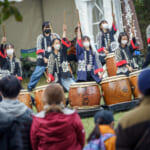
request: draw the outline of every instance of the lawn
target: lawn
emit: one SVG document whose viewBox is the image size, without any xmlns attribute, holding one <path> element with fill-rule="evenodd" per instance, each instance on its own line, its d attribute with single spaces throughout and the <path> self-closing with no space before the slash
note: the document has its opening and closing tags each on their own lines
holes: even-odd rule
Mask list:
<svg viewBox="0 0 150 150">
<path fill-rule="evenodd" d="M 82 122 L 84 126 L 86 134 L 86 140 L 92 130 L 94 126 L 94 118 L 92 117 L 88 117 L 90 118 L 86 118 L 82 119 Z M 120 113 L 116 113 L 114 114 L 115 122 L 115 127 L 116 127 L 119 120 L 122 116 L 124 113 L 125 112 L 118 112 Z M 46 84 L 46 80 L 45 77 L 42 77 L 38 83 L 37 86 L 44 85 Z M 24 79 L 22 84 L 25 89 L 26 89 L 27 85 L 29 81 L 29 79 Z M 65 93 L 66 98 L 68 95 L 68 93 Z M 33 93 L 32 94 L 33 96 Z"/>
</svg>

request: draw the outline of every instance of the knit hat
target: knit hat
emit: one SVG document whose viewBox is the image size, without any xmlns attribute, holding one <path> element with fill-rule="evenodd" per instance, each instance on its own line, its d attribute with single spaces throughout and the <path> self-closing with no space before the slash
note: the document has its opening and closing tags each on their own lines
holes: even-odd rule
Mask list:
<svg viewBox="0 0 150 150">
<path fill-rule="evenodd" d="M 138 87 L 141 93 L 145 95 L 146 96 L 150 96 L 150 69 L 145 69 L 145 70 L 141 72 L 138 78 Z"/>
<path fill-rule="evenodd" d="M 107 110 L 101 110 L 103 111 L 99 111 L 95 114 L 94 119 L 96 124 L 98 122 L 96 121 L 100 118 L 103 118 L 105 120 L 106 124 L 109 124 L 114 121 L 114 118 L 112 112 Z"/>
</svg>

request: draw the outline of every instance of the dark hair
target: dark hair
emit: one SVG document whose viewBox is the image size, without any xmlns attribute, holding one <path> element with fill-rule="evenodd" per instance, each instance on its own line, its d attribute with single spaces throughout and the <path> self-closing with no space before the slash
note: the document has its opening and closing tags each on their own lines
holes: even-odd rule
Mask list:
<svg viewBox="0 0 150 150">
<path fill-rule="evenodd" d="M 54 38 L 51 43 L 51 47 L 57 39 L 58 40 L 59 40 L 61 44 L 61 39 L 57 38 Z M 53 50 L 54 50 L 53 46 L 52 49 Z"/>
<path fill-rule="evenodd" d="M 51 83 L 45 90 L 43 95 L 45 100 L 48 105 L 48 108 L 46 108 L 46 113 L 55 112 L 62 113 L 62 109 L 60 105 L 62 101 L 63 102 L 65 98 L 65 97 L 63 89 L 61 85 L 57 83 Z"/>
<path fill-rule="evenodd" d="M 88 144 L 91 140 L 99 139 L 101 135 L 99 127 L 99 124 L 96 124 L 93 130 L 90 134 L 87 140 Z"/>
<path fill-rule="evenodd" d="M 3 96 L 7 98 L 13 98 L 17 97 L 21 89 L 21 82 L 14 76 L 7 76 L 3 78 L 0 80 L 0 90 Z"/>
<path fill-rule="evenodd" d="M 75 27 L 75 30 L 73 31 L 77 32 L 78 28 L 79 27 Z"/>
<path fill-rule="evenodd" d="M 83 36 L 82 38 L 82 42 L 83 41 L 87 39 L 90 43 L 90 38 L 87 36 Z M 92 56 L 93 54 L 93 50 L 90 44 L 90 48 L 92 51 Z"/>
<path fill-rule="evenodd" d="M 126 32 L 120 32 L 118 39 L 118 42 L 121 43 L 121 40 L 123 36 L 127 36 L 129 42 L 129 38 Z"/>
<path fill-rule="evenodd" d="M 14 45 L 11 43 L 6 43 L 4 47 L 4 49 L 7 49 L 10 45 L 10 47 L 14 48 Z"/>
<path fill-rule="evenodd" d="M 44 23 L 43 21 L 42 28 L 42 32 L 44 28 L 45 27 L 50 27 L 49 24 L 50 24 L 49 21 L 45 21 Z"/>
<path fill-rule="evenodd" d="M 106 20 L 102 20 L 99 24 L 99 26 L 100 28 L 102 24 L 104 23 L 108 23 Z M 101 27 L 100 30 L 102 31 Z"/>
</svg>

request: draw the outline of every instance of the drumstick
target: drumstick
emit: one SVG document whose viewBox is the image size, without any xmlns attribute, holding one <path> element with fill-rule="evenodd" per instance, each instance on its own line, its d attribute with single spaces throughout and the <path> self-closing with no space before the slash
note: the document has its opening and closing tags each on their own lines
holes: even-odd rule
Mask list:
<svg viewBox="0 0 150 150">
<path fill-rule="evenodd" d="M 64 24 L 66 24 L 66 11 L 64 9 Z"/>
<path fill-rule="evenodd" d="M 47 79 L 48 79 L 48 76 L 45 70 L 44 74 Z"/>
<path fill-rule="evenodd" d="M 51 31 L 52 34 L 53 32 L 52 24 L 50 22 L 49 24 Z"/>
<path fill-rule="evenodd" d="M 113 7 L 113 0 L 111 0 L 112 12 L 112 14 L 114 14 Z"/>
<path fill-rule="evenodd" d="M 132 69 L 132 72 L 137 71 L 139 70 L 137 69 Z"/>
<path fill-rule="evenodd" d="M 6 36 L 5 31 L 5 25 L 3 23 L 3 37 L 5 37 Z"/>
<path fill-rule="evenodd" d="M 103 76 L 107 69 L 107 68 L 103 71 L 102 76 Z"/>
<path fill-rule="evenodd" d="M 132 14 L 131 26 L 133 28 L 134 19 Z"/>
<path fill-rule="evenodd" d="M 77 17 L 79 23 L 80 23 L 79 12 L 78 8 L 77 10 L 77 15 L 78 19 Z"/>
</svg>

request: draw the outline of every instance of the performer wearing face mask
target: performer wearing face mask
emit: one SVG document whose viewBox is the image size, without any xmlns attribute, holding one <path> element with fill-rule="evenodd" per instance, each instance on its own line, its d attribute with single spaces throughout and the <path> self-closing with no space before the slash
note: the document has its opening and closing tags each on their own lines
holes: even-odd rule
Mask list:
<svg viewBox="0 0 150 150">
<path fill-rule="evenodd" d="M 30 79 L 30 82 L 27 87 L 29 91 L 33 91 L 31 90 L 36 86 L 37 82 L 38 82 L 45 71 L 47 66 L 48 60 L 49 55 L 51 51 L 51 42 L 53 38 L 58 37 L 59 37 L 58 35 L 53 33 L 53 34 L 51 33 L 50 24 L 47 20 L 46 22 L 44 22 L 42 26 L 42 30 L 43 34 L 40 34 L 37 38 L 37 48 L 36 46 L 37 50 L 36 52 L 37 54 L 37 62 L 36 67 Z"/>
<path fill-rule="evenodd" d="M 136 49 L 138 49 L 133 28 L 131 29 L 133 37 L 131 41 L 129 42 L 131 43 L 128 43 L 129 41 L 128 35 L 124 32 L 121 32 L 119 35 L 118 41 L 120 45 L 119 44 L 119 48 L 116 50 L 115 54 L 116 52 L 116 59 L 117 73 L 118 75 L 123 74 L 127 75 L 128 76 L 130 72 L 135 71 L 133 70 L 138 68 L 138 66 L 135 62 L 134 57 L 133 59 L 133 54 Z"/>
<path fill-rule="evenodd" d="M 90 45 L 90 40 L 88 36 L 83 36 L 81 40 L 80 23 L 78 23 L 78 29 L 77 44 L 76 48 L 77 52 L 78 67 L 77 78 L 78 82 L 87 81 L 94 81 L 94 80 L 98 83 L 100 82 L 102 78 L 102 74 L 103 70 L 102 65 L 101 68 L 98 68 L 97 65 L 94 53 L 93 54 L 92 49 Z"/>
<path fill-rule="evenodd" d="M 49 74 L 48 83 L 55 82 L 59 83 L 64 87 L 66 91 L 70 91 L 69 90 L 70 85 L 74 83 L 74 81 L 71 74 L 68 66 L 67 55 L 67 49 L 71 46 L 71 42 L 66 38 L 66 25 L 63 25 L 63 37 L 61 41 L 59 38 L 52 39 L 52 50 L 49 57 L 48 62 L 48 72 Z"/>
<path fill-rule="evenodd" d="M 7 74 L 14 75 L 21 81 L 22 81 L 22 73 L 21 64 L 19 60 L 19 59 L 16 58 L 15 55 L 14 45 L 10 43 L 4 45 L 6 46 L 3 46 L 3 45 L 6 40 L 6 39 L 4 36 L 1 42 L 0 56 L 1 64 L 1 70 L 2 76 L 9 75 Z"/>
<path fill-rule="evenodd" d="M 97 44 L 97 48 L 99 53 L 99 57 L 102 63 L 103 66 L 105 63 L 105 58 L 107 54 L 112 52 L 112 50 L 110 46 L 108 45 L 110 45 L 111 42 L 115 41 L 114 36 L 117 31 L 115 24 L 116 24 L 115 21 L 115 16 L 113 13 L 113 23 L 111 29 L 109 29 L 109 26 L 107 21 L 106 20 L 102 20 L 99 25 L 100 31 L 97 35 L 96 38 Z M 107 52 L 107 50 L 109 46 L 109 52 L 108 50 Z"/>
</svg>

